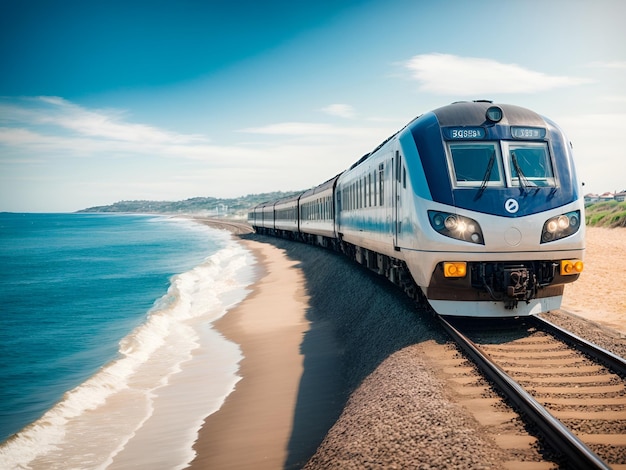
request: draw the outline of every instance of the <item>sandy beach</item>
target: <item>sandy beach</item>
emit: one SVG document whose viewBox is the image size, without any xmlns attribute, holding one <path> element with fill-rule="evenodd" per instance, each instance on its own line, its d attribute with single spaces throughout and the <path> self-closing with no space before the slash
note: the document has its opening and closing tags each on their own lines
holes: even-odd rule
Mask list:
<svg viewBox="0 0 626 470">
<path fill-rule="evenodd" d="M 479 465 L 483 468 L 498 468 L 501 452 L 472 428 L 476 425 L 463 408 L 453 403 L 426 410 L 417 396 L 426 392 L 437 403 L 447 395 L 420 357 L 427 350 L 445 342 L 435 331 L 430 316 L 404 298 L 386 281 L 360 268 L 341 256 L 315 247 L 254 235 L 242 235 L 242 242 L 255 253 L 262 271 L 249 297 L 214 325 L 224 336 L 240 345 L 245 356 L 240 365 L 241 380 L 220 410 L 206 419 L 195 447 L 197 456 L 190 467 L 194 469 L 301 468 L 308 462 L 307 468 L 332 468 L 341 461 L 341 468 L 359 468 L 364 462 L 363 445 L 371 452 L 373 468 L 382 468 L 380 462 L 414 461 L 422 444 L 433 447 L 433 422 L 454 422 L 454 432 L 440 438 L 449 440 L 437 457 L 442 462 L 456 461 L 455 448 L 468 446 L 477 450 L 452 468 Z M 626 234 L 623 230 L 590 228 L 588 232 L 585 270 L 578 281 L 566 287 L 563 311 L 626 336 L 626 301 L 620 286 L 624 276 L 611 276 L 607 274 L 617 260 L 626 261 Z M 347 405 L 349 399 L 352 405 L 349 416 L 341 415 L 344 426 L 335 431 L 334 443 L 326 453 L 309 460 Z M 368 443 L 362 436 L 351 442 L 345 434 L 352 427 L 377 438 Z M 366 409 L 358 409 L 363 388 L 368 386 Z M 333 455 L 342 446 L 341 439 L 355 448 L 353 460 L 348 449 Z M 390 381 L 389 374 L 401 375 Z"/>
<path fill-rule="evenodd" d="M 586 246 L 584 270 L 577 281 L 566 286 L 563 299 L 562 309 L 589 320 L 596 322 L 620 332 L 626 337 L 626 295 L 624 291 L 624 283 L 626 279 L 623 268 L 626 258 L 626 229 L 620 228 L 613 229 L 594 227 L 586 228 Z"/>
<path fill-rule="evenodd" d="M 314 332 L 316 348 L 307 355 L 308 368 L 313 361 L 314 372 L 307 370 L 308 383 L 304 384 L 305 372 L 305 359 L 302 351 L 306 335 L 311 338 L 310 323 L 306 317 L 309 301 L 302 270 L 297 267 L 297 261 L 290 260 L 282 250 L 270 244 L 244 240 L 244 244 L 254 252 L 263 270 L 249 297 L 239 306 L 214 325 L 227 338 L 241 345 L 244 358 L 240 365 L 241 380 L 220 410 L 206 420 L 195 448 L 198 455 L 190 467 L 196 469 L 257 469 L 300 468 L 315 450 L 339 412 L 334 399 L 340 392 L 340 379 L 334 358 L 338 353 L 329 330 L 319 325 Z M 298 400 L 308 403 L 306 409 L 297 409 Z"/>
</svg>

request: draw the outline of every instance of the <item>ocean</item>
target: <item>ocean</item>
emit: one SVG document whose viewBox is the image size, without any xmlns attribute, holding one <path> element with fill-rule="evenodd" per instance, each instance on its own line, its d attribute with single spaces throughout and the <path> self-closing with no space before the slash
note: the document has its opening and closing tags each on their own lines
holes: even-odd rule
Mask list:
<svg viewBox="0 0 626 470">
<path fill-rule="evenodd" d="M 237 366 L 242 357 L 239 345 L 227 341 L 211 324 L 244 299 L 255 278 L 255 260 L 251 253 L 225 233 L 188 219 L 159 216 L 103 214 L 1 214 L 0 219 L 0 468 L 93 469 L 134 467 L 167 469 L 184 468 L 194 457 L 192 445 L 205 417 L 218 410 L 239 379 Z"/>
</svg>

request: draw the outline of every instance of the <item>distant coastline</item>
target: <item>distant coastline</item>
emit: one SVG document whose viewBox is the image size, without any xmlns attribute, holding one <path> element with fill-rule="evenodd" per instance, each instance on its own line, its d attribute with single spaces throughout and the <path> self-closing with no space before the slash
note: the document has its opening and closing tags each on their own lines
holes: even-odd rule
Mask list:
<svg viewBox="0 0 626 470">
<path fill-rule="evenodd" d="M 109 205 L 95 206 L 75 211 L 79 213 L 131 213 L 154 214 L 190 214 L 211 217 L 227 216 L 232 217 L 245 217 L 249 209 L 260 203 L 302 193 L 303 191 L 284 192 L 280 191 L 248 195 L 234 198 L 197 197 L 179 201 L 157 201 L 143 200 L 119 201 Z"/>
</svg>

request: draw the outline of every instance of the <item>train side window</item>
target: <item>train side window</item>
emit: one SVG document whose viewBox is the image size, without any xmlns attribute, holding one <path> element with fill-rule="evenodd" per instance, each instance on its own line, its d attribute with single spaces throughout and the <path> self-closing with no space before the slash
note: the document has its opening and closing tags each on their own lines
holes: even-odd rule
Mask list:
<svg viewBox="0 0 626 470">
<path fill-rule="evenodd" d="M 363 208 L 367 207 L 367 191 L 366 178 L 364 175 L 362 182 L 362 186 L 363 190 L 362 194 L 363 198 L 362 205 Z"/>
<path fill-rule="evenodd" d="M 350 210 L 354 209 L 353 208 L 353 188 L 351 183 L 348 188 L 349 192 L 350 204 Z"/>
<path fill-rule="evenodd" d="M 402 184 L 404 189 L 406 189 L 406 169 L 403 165 L 402 172 Z"/>
<path fill-rule="evenodd" d="M 363 177 L 362 184 L 363 191 L 362 193 L 363 199 L 362 203 L 362 207 L 367 207 L 367 190 L 366 179 L 367 178 Z"/>
<path fill-rule="evenodd" d="M 362 196 L 363 190 L 362 185 L 362 181 L 359 177 L 358 182 L 358 196 L 357 207 L 359 210 L 362 206 Z"/>
<path fill-rule="evenodd" d="M 353 210 L 355 209 L 355 203 L 354 205 L 355 198 L 354 200 L 355 187 L 353 182 L 350 186 L 350 209 Z"/>
<path fill-rule="evenodd" d="M 377 175 L 376 170 L 374 170 L 372 174 L 373 186 L 373 205 L 376 206 L 378 202 L 378 194 Z"/>
<path fill-rule="evenodd" d="M 400 170 L 402 166 L 401 159 L 402 161 L 401 155 L 397 150 L 396 152 L 396 166 L 395 171 L 396 175 L 396 179 L 399 183 L 401 180 L 401 174 Z"/>
<path fill-rule="evenodd" d="M 448 161 L 450 168 L 450 172 L 453 177 L 455 186 L 460 187 L 503 186 L 504 182 L 502 164 L 499 148 L 496 143 L 490 142 L 473 143 L 466 142 L 462 143 L 448 143 L 449 155 Z"/>
<path fill-rule="evenodd" d="M 384 206 L 384 163 L 380 163 L 379 166 L 379 202 L 380 206 Z"/>
</svg>

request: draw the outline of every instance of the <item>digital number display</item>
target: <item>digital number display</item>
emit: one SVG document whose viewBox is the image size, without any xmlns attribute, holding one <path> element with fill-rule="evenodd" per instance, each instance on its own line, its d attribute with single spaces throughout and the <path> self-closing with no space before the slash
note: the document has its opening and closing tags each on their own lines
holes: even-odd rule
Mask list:
<svg viewBox="0 0 626 470">
<path fill-rule="evenodd" d="M 486 134 L 485 129 L 478 127 L 461 127 L 457 128 L 444 128 L 444 134 L 447 139 L 458 140 L 484 139 Z"/>
<path fill-rule="evenodd" d="M 513 138 L 518 139 L 543 139 L 546 134 L 546 129 L 542 128 L 524 127 L 511 127 L 511 133 Z"/>
</svg>

